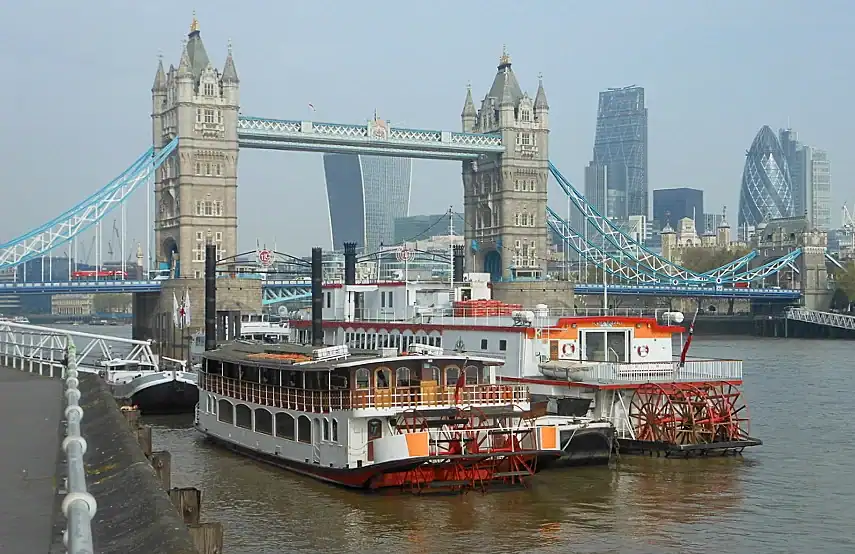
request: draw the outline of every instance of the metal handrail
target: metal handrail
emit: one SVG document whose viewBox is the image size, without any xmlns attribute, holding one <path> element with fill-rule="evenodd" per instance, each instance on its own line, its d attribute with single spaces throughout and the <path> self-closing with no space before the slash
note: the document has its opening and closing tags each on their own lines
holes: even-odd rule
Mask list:
<svg viewBox="0 0 855 554">
<path fill-rule="evenodd" d="M 69 554 L 94 554 L 94 549 L 91 522 L 97 511 L 96 499 L 88 492 L 83 457 L 87 449 L 87 444 L 81 433 L 81 421 L 83 417 L 83 409 L 79 404 L 80 396 L 75 345 L 71 336 L 67 336 L 67 367 L 65 375 L 67 404 L 65 415 L 67 423 L 66 436 L 62 443 L 62 448 L 66 455 L 68 472 L 67 481 L 67 493 L 62 502 L 62 511 L 68 523 L 63 538 Z"/>
</svg>

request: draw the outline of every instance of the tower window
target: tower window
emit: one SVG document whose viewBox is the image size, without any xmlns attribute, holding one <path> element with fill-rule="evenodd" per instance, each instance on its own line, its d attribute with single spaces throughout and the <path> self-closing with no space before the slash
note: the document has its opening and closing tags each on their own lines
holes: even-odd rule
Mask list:
<svg viewBox="0 0 855 554">
<path fill-rule="evenodd" d="M 215 115 L 215 111 L 212 109 L 205 109 L 204 112 L 204 122 L 208 124 L 213 124 L 214 122 Z"/>
<path fill-rule="evenodd" d="M 204 84 L 204 95 L 207 96 L 215 96 L 215 85 L 209 82 Z"/>
<path fill-rule="evenodd" d="M 523 109 L 520 114 L 520 120 L 524 122 L 530 122 L 531 120 L 531 114 L 530 110 L 526 109 Z"/>
</svg>

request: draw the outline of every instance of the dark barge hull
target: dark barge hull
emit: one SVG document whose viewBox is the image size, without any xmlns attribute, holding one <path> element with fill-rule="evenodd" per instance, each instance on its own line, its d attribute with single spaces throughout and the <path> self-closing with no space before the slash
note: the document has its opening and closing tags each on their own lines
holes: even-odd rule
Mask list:
<svg viewBox="0 0 855 554">
<path fill-rule="evenodd" d="M 129 400 L 129 404 L 137 406 L 143 415 L 162 415 L 189 414 L 194 413 L 199 399 L 199 391 L 196 385 L 175 380 L 171 380 L 164 383 L 158 383 L 134 393 Z"/>
<path fill-rule="evenodd" d="M 538 468 L 568 467 L 598 465 L 606 465 L 610 463 L 615 446 L 615 435 L 614 428 L 584 428 L 574 431 L 562 430 L 559 435 L 560 444 L 563 445 L 561 458 L 549 459 L 539 461 Z"/>
<path fill-rule="evenodd" d="M 624 439 L 616 441 L 618 451 L 623 454 L 630 454 L 656 456 L 689 458 L 690 457 L 740 455 L 745 448 L 763 445 L 762 441 L 754 438 L 748 438 L 743 440 L 736 441 L 681 445 L 656 441 L 644 441 Z"/>
</svg>

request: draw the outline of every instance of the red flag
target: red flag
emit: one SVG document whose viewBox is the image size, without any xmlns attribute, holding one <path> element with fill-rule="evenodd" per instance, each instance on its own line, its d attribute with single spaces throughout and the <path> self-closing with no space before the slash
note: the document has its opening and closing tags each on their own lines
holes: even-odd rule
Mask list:
<svg viewBox="0 0 855 554">
<path fill-rule="evenodd" d="M 689 328 L 688 333 L 687 339 L 681 351 L 679 367 L 683 368 L 685 364 L 687 353 L 689 349 L 693 336 L 694 330 L 694 326 L 695 322 L 699 309 L 695 313 L 692 321 Z"/>
</svg>

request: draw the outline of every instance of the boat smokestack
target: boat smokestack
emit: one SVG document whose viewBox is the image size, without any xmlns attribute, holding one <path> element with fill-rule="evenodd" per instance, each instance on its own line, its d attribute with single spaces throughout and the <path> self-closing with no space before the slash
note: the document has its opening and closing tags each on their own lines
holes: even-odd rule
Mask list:
<svg viewBox="0 0 855 554">
<path fill-rule="evenodd" d="M 215 244 L 207 244 L 205 250 L 205 300 L 204 304 L 205 308 L 204 320 L 205 328 L 205 350 L 207 351 L 216 349 L 217 344 L 216 335 L 216 322 L 217 318 L 216 309 L 216 285 L 217 249 Z"/>
<path fill-rule="evenodd" d="M 357 243 L 353 242 L 344 242 L 344 275 L 345 285 L 356 285 L 356 249 Z"/>
<path fill-rule="evenodd" d="M 455 283 L 459 283 L 463 282 L 464 270 L 464 263 L 465 254 L 463 245 L 453 245 L 453 279 Z"/>
<path fill-rule="evenodd" d="M 323 255 L 322 248 L 318 247 L 312 248 L 311 269 L 311 288 L 312 310 L 312 345 L 317 347 L 324 346 L 323 328 L 322 324 L 323 320 L 322 314 L 323 306 L 322 271 L 323 267 Z"/>
</svg>

